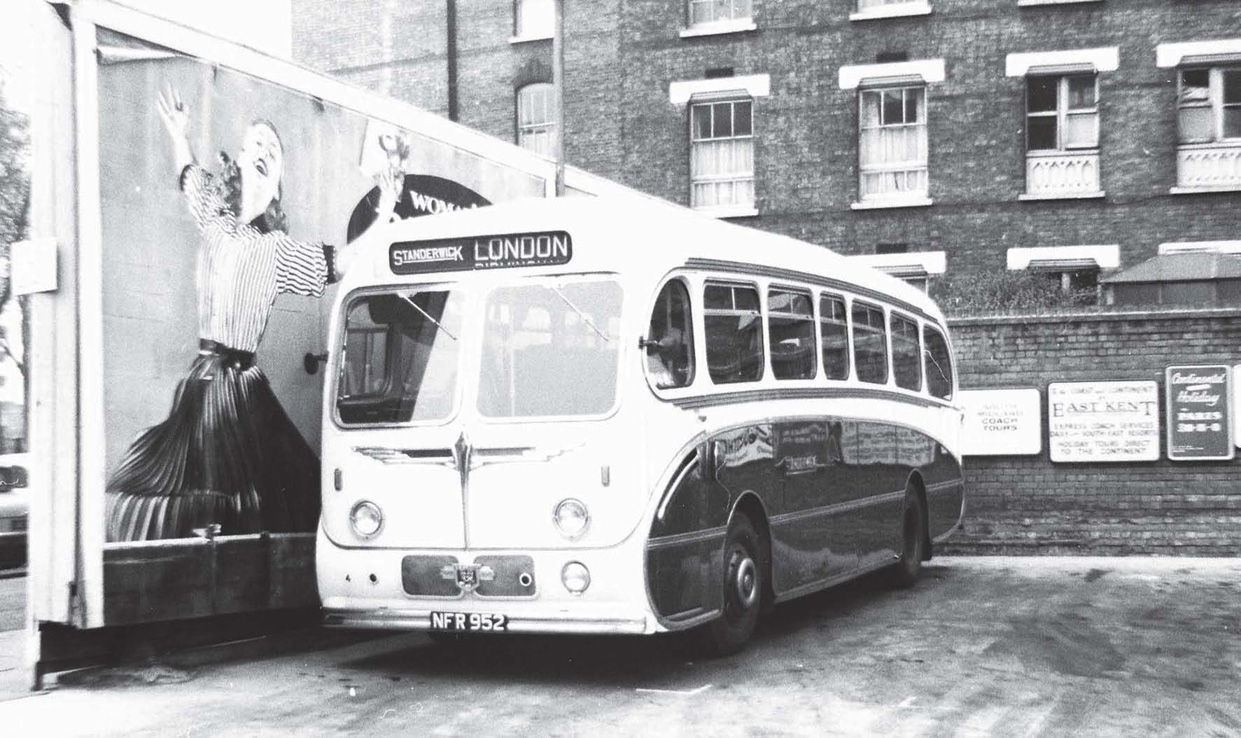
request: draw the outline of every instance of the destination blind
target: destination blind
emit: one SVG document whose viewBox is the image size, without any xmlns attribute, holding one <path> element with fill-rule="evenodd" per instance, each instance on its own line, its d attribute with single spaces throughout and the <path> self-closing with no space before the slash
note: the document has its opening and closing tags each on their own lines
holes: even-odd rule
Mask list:
<svg viewBox="0 0 1241 738">
<path fill-rule="evenodd" d="M 389 263 L 392 273 L 401 275 L 453 271 L 469 271 L 500 268 L 551 266 L 566 264 L 572 259 L 572 243 L 569 234 L 563 231 L 541 232 L 393 243 L 389 249 Z"/>
</svg>

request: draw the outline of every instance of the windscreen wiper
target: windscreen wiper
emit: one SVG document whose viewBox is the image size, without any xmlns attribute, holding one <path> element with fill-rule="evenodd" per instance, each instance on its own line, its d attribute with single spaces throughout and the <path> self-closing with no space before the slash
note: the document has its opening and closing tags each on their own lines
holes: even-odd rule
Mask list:
<svg viewBox="0 0 1241 738">
<path fill-rule="evenodd" d="M 593 320 L 575 305 L 561 290 L 558 286 L 553 285 L 549 288 L 584 321 L 586 325 L 594 331 L 598 335 L 606 341 L 610 342 L 614 339 L 597 327 Z"/>
<path fill-rule="evenodd" d="M 413 300 L 409 296 L 402 294 L 401 297 L 411 305 L 416 310 L 428 320 L 434 324 L 450 338 L 455 341 L 458 339 L 450 332 L 446 329 L 442 323 L 431 316 L 424 310 Z"/>
</svg>

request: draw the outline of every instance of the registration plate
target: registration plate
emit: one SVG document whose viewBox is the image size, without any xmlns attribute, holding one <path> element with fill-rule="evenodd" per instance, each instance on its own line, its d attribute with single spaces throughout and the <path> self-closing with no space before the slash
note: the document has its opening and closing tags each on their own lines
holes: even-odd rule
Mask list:
<svg viewBox="0 0 1241 738">
<path fill-rule="evenodd" d="M 507 630 L 508 619 L 506 615 L 489 613 L 430 612 L 430 630 L 437 631 L 468 632 L 473 631 L 485 632 L 490 631 L 503 631 Z"/>
</svg>

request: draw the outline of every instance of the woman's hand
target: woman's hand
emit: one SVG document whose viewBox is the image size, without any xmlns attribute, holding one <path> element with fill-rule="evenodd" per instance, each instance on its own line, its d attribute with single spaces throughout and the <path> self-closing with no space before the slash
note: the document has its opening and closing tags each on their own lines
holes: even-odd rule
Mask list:
<svg viewBox="0 0 1241 738">
<path fill-rule="evenodd" d="M 188 136 L 189 120 L 189 114 L 176 89 L 168 87 L 165 92 L 158 95 L 157 104 L 157 110 L 173 145 L 173 151 L 178 174 L 188 165 L 194 163 L 194 157 L 190 149 Z"/>
<path fill-rule="evenodd" d="M 393 219 L 395 208 L 403 191 L 404 183 L 404 171 L 397 167 L 387 167 L 376 173 L 374 179 L 380 191 L 380 197 L 376 209 L 378 223 L 386 223 Z"/>
</svg>

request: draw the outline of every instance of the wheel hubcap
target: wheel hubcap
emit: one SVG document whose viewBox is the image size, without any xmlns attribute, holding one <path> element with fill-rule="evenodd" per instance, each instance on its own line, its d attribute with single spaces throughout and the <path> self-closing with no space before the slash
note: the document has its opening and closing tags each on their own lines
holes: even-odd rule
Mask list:
<svg viewBox="0 0 1241 738">
<path fill-rule="evenodd" d="M 754 605 L 758 597 L 757 578 L 757 571 L 755 563 L 749 556 L 743 556 L 737 566 L 734 581 L 738 601 L 744 609 L 748 609 Z"/>
</svg>

